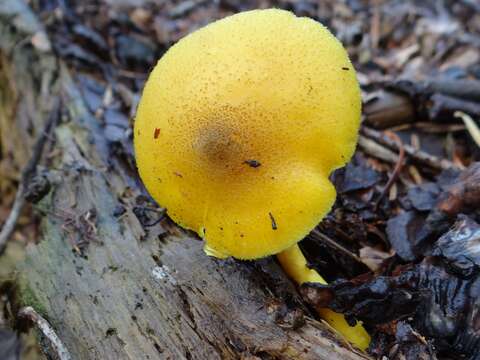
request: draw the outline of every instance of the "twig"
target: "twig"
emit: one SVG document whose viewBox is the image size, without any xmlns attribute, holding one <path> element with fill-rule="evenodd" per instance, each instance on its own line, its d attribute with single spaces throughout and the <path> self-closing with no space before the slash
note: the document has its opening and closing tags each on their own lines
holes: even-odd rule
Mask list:
<svg viewBox="0 0 480 360">
<path fill-rule="evenodd" d="M 59 360 L 71 360 L 72 358 L 68 350 L 62 342 L 54 330 L 48 322 L 31 307 L 25 307 L 20 309 L 18 313 L 18 317 L 26 319 L 34 323 L 47 339 L 58 357 Z"/>
<path fill-rule="evenodd" d="M 465 126 L 462 124 L 439 124 L 428 122 L 417 122 L 412 126 L 414 129 L 418 129 L 426 133 L 443 133 L 454 132 L 465 131 Z"/>
<path fill-rule="evenodd" d="M 460 167 L 447 159 L 441 159 L 433 155 L 427 153 L 421 150 L 417 150 L 412 146 L 404 143 L 404 150 L 406 155 L 416 162 L 420 164 L 426 165 L 434 169 L 439 170 L 444 170 L 458 168 Z M 400 150 L 396 142 L 383 134 L 382 133 L 367 127 L 363 126 L 361 129 L 361 134 L 366 137 L 378 143 L 391 150 L 398 151 Z"/>
<path fill-rule="evenodd" d="M 405 155 L 405 147 L 398 135 L 391 131 L 386 132 L 387 136 L 391 137 L 396 142 L 399 149 L 399 154 L 397 162 L 393 171 L 387 183 L 381 193 L 375 204 L 375 209 L 377 208 L 381 201 L 390 189 L 395 182 L 399 175 L 404 163 Z"/>
<path fill-rule="evenodd" d="M 459 110 L 474 116 L 480 116 L 480 105 L 478 102 L 461 99 L 456 97 L 439 94 L 435 94 L 431 96 L 430 100 L 432 104 L 429 110 L 429 115 L 431 119 L 437 119 L 445 113 L 451 116 L 451 114 L 457 110 Z"/>
<path fill-rule="evenodd" d="M 450 133 L 464 131 L 466 129 L 464 124 L 447 124 L 449 123 L 444 124 L 434 123 L 426 121 L 424 122 L 418 121 L 414 123 L 410 123 L 389 127 L 389 130 L 394 131 L 400 131 L 412 129 L 419 130 L 423 133 Z M 378 129 L 377 125 L 372 128 Z"/>
<path fill-rule="evenodd" d="M 389 149 L 375 141 L 367 137 L 360 135 L 358 140 L 358 144 L 361 149 L 367 154 L 378 159 L 391 163 L 395 164 L 398 160 L 398 155 L 393 152 Z"/>
<path fill-rule="evenodd" d="M 381 15 L 380 10 L 380 4 L 379 0 L 374 0 L 373 3 L 373 15 L 371 19 L 370 26 L 370 32 L 371 46 L 374 52 L 378 49 L 378 45 L 380 38 L 380 25 L 381 21 L 380 16 Z"/>
<path fill-rule="evenodd" d="M 441 93 L 445 95 L 452 96 L 459 98 L 464 98 L 474 100 L 480 100 L 480 80 L 463 80 L 441 79 L 430 79 L 423 84 L 426 88 L 433 92 Z"/>
<path fill-rule="evenodd" d="M 43 130 L 36 141 L 32 150 L 32 155 L 22 172 L 19 184 L 11 211 L 0 232 L 0 256 L 4 252 L 8 241 L 15 228 L 15 226 L 25 203 L 24 193 L 28 187 L 28 183 L 31 179 L 35 171 L 42 154 L 44 146 L 49 138 L 49 134 L 54 125 L 59 117 L 60 101 L 57 99 L 54 104 L 51 112 L 47 120 Z"/>
<path fill-rule="evenodd" d="M 463 99 L 464 102 L 469 100 L 474 102 L 480 100 L 480 80 L 456 80 L 444 78 L 432 78 L 425 81 L 402 80 L 389 84 L 389 88 L 395 89 L 405 93 L 412 97 L 429 97 L 432 95 L 438 95 L 445 96 L 449 98 Z"/>
<path fill-rule="evenodd" d="M 362 260 L 355 254 L 346 248 L 339 244 L 329 237 L 318 230 L 314 229 L 311 233 L 310 236 L 314 238 L 316 238 L 323 242 L 328 244 L 338 250 L 342 252 L 355 260 L 360 263 L 362 263 Z"/>
</svg>

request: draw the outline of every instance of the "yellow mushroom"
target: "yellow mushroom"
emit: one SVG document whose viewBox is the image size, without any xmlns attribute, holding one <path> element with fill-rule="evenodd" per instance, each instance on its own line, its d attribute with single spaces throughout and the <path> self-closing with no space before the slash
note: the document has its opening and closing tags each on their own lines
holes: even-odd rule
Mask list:
<svg viewBox="0 0 480 360">
<path fill-rule="evenodd" d="M 145 86 L 135 122 L 134 137 L 137 164 L 141 178 L 152 196 L 167 209 L 169 216 L 180 225 L 196 232 L 204 239 L 206 254 L 221 258 L 256 259 L 276 254 L 289 275 L 299 283 L 310 281 L 325 282 L 316 272 L 307 268 L 305 260 L 296 244 L 314 228 L 329 211 L 336 197 L 336 192 L 328 177 L 333 170 L 344 165 L 354 153 L 360 120 L 360 92 L 354 69 L 342 45 L 324 26 L 308 18 L 300 18 L 287 11 L 272 9 L 245 12 L 219 20 L 187 36 L 170 48 L 154 68 Z M 341 315 L 325 309 L 324 318 L 362 349 L 368 346 L 369 336 L 361 326 L 349 327 Z"/>
</svg>

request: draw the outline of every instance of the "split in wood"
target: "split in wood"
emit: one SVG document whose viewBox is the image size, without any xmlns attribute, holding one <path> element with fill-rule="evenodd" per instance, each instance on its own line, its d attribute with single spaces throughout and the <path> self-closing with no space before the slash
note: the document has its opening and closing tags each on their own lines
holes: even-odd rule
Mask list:
<svg viewBox="0 0 480 360">
<path fill-rule="evenodd" d="M 36 167 L 41 158 L 44 147 L 49 138 L 50 133 L 59 118 L 60 105 L 60 101 L 57 97 L 43 129 L 33 147 L 32 152 L 32 156 L 23 170 L 12 208 L 0 232 L 0 256 L 5 251 L 7 243 L 15 228 L 16 224 L 25 204 L 25 193 L 29 183 L 33 176 L 36 170 Z"/>
</svg>

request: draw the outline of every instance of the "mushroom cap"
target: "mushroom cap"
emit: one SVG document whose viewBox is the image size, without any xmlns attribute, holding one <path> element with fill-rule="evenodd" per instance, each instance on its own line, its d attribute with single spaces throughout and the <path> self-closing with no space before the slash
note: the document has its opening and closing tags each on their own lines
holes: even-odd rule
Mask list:
<svg viewBox="0 0 480 360">
<path fill-rule="evenodd" d="M 145 86 L 135 122 L 134 141 L 138 169 L 145 186 L 155 200 L 167 209 L 169 216 L 182 227 L 196 231 L 206 242 L 205 250 L 209 254 L 218 257 L 232 256 L 241 259 L 254 259 L 278 253 L 293 245 L 309 233 L 331 209 L 336 193 L 328 177 L 333 170 L 342 166 L 351 158 L 356 145 L 361 109 L 360 91 L 353 67 L 343 46 L 323 25 L 308 18 L 300 18 L 287 11 L 271 9 L 243 12 L 217 21 L 187 36 L 170 48 L 153 69 Z"/>
</svg>

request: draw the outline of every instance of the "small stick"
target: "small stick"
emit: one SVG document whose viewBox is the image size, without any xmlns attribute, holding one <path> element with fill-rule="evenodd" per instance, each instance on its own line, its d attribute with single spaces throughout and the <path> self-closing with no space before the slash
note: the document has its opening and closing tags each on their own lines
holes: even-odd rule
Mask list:
<svg viewBox="0 0 480 360">
<path fill-rule="evenodd" d="M 465 98 L 473 100 L 480 100 L 480 80 L 453 80 L 444 78 L 446 79 L 431 79 L 425 82 L 426 88 L 434 92 L 440 93 L 446 95 L 453 96 L 459 98 Z"/>
<path fill-rule="evenodd" d="M 24 194 L 29 182 L 35 171 L 42 154 L 44 146 L 49 138 L 49 134 L 54 125 L 59 117 L 60 101 L 56 99 L 51 112 L 43 130 L 36 141 L 32 150 L 32 155 L 22 172 L 19 184 L 11 211 L 0 232 L 0 256 L 4 252 L 8 241 L 15 228 L 16 223 L 25 204 Z"/>
<path fill-rule="evenodd" d="M 434 169 L 439 171 L 444 170 L 455 168 L 459 169 L 458 165 L 446 159 L 440 159 L 435 156 L 420 150 L 415 149 L 412 145 L 404 144 L 404 148 L 405 154 L 411 158 L 415 161 L 421 164 L 426 165 Z M 360 131 L 363 136 L 368 138 L 390 149 L 398 152 L 400 150 L 397 143 L 393 140 L 381 133 L 373 129 L 363 126 Z"/>
<path fill-rule="evenodd" d="M 398 160 L 398 155 L 393 152 L 388 148 L 369 138 L 359 134 L 358 144 L 361 149 L 367 154 L 378 159 L 382 160 L 386 162 L 395 164 Z"/>
<path fill-rule="evenodd" d="M 377 208 L 381 201 L 390 189 L 395 182 L 399 175 L 404 163 L 405 156 L 405 152 L 404 145 L 400 138 L 393 132 L 389 131 L 385 133 L 392 138 L 393 138 L 397 145 L 399 149 L 399 154 L 398 159 L 392 174 L 389 179 L 387 183 L 381 193 L 375 204 L 375 209 Z"/>
<path fill-rule="evenodd" d="M 332 239 L 315 228 L 311 233 L 310 236 L 317 238 L 321 241 L 322 241 L 328 244 L 334 248 L 347 255 L 356 261 L 360 263 L 363 263 L 362 259 L 358 256 L 343 246 L 336 242 Z"/>
<path fill-rule="evenodd" d="M 31 307 L 24 307 L 19 310 L 18 315 L 19 318 L 23 318 L 33 322 L 47 339 L 58 357 L 59 360 L 71 360 L 72 358 L 68 350 L 62 342 L 54 330 L 48 322 L 39 314 Z"/>
<path fill-rule="evenodd" d="M 419 129 L 423 132 L 430 133 L 441 133 L 456 132 L 463 131 L 466 129 L 465 125 L 461 124 L 436 124 L 429 122 L 417 122 L 413 124 L 413 128 L 418 129 Z"/>
<path fill-rule="evenodd" d="M 430 99 L 432 103 L 432 105 L 429 110 L 429 114 L 432 119 L 438 119 L 442 114 L 447 113 L 451 114 L 455 111 L 459 110 L 474 116 L 480 116 L 480 106 L 477 102 L 461 99 L 454 97 L 436 93 L 437 94 L 432 95 Z"/>
</svg>

